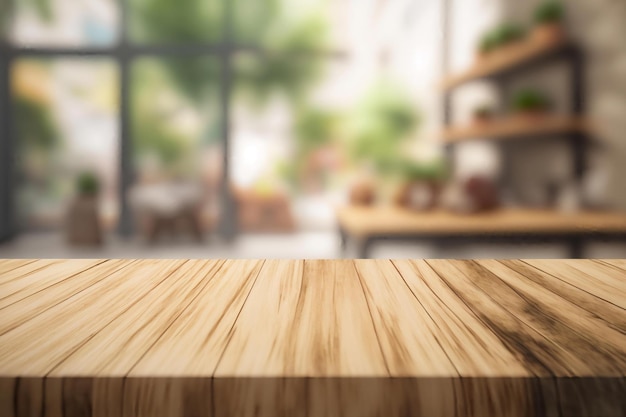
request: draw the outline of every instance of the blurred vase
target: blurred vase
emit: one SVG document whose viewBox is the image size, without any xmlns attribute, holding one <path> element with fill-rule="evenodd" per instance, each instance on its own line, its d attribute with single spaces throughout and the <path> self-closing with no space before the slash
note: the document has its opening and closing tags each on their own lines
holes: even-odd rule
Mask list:
<svg viewBox="0 0 626 417">
<path fill-rule="evenodd" d="M 67 238 L 68 244 L 79 246 L 98 246 L 102 244 L 102 230 L 100 222 L 98 199 L 96 195 L 78 195 L 71 203 L 68 211 L 68 215 L 66 227 Z"/>
<path fill-rule="evenodd" d="M 487 177 L 476 175 L 467 179 L 464 184 L 464 189 L 472 204 L 472 208 L 474 212 L 479 212 L 491 210 L 497 208 L 499 204 L 499 198 L 497 186 L 494 181 Z"/>
<path fill-rule="evenodd" d="M 534 27 L 532 31 L 531 38 L 534 43 L 544 45 L 552 45 L 560 43 L 564 41 L 566 37 L 565 30 L 563 24 L 557 22 L 552 23 L 548 23 L 540 24 Z"/>
<path fill-rule="evenodd" d="M 362 180 L 357 182 L 351 187 L 350 192 L 350 204 L 360 206 L 368 206 L 373 204 L 375 200 L 375 193 L 374 186 L 372 182 L 367 180 Z"/>
<path fill-rule="evenodd" d="M 441 188 L 437 182 L 431 181 L 413 181 L 403 185 L 399 190 L 395 199 L 395 203 L 400 206 L 413 210 L 422 211 L 434 208 L 438 203 L 441 192 Z"/>
<path fill-rule="evenodd" d="M 606 192 L 609 178 L 608 173 L 605 169 L 596 169 L 591 171 L 585 177 L 582 182 L 581 197 L 585 206 L 594 209 L 601 209 L 607 207 Z"/>
</svg>

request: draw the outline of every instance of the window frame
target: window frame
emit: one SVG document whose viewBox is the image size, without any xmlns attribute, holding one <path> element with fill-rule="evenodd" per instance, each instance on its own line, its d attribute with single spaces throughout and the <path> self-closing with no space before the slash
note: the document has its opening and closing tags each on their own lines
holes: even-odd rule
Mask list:
<svg viewBox="0 0 626 417">
<path fill-rule="evenodd" d="M 216 57 L 220 65 L 219 89 L 220 126 L 223 152 L 222 179 L 220 186 L 221 212 L 218 233 L 228 241 L 237 236 L 237 220 L 230 182 L 231 95 L 234 76 L 234 55 L 243 52 L 261 56 L 272 53 L 261 46 L 239 43 L 234 40 L 234 21 L 232 0 L 223 0 L 222 41 L 216 42 L 133 44 L 129 38 L 130 10 L 129 0 L 117 0 L 119 19 L 117 42 L 111 46 L 45 47 L 30 47 L 11 44 L 7 39 L 0 38 L 0 242 L 12 237 L 19 231 L 15 221 L 15 136 L 12 125 L 13 119 L 11 93 L 11 67 L 17 58 L 76 58 L 95 57 L 111 59 L 119 69 L 119 88 L 120 106 L 118 114 L 119 126 L 119 178 L 118 195 L 119 213 L 117 230 L 122 237 L 130 237 L 135 230 L 128 199 L 128 191 L 134 181 L 130 111 L 131 94 L 130 90 L 131 66 L 135 59 L 145 57 L 159 58 L 176 57 Z M 291 54 L 331 60 L 345 59 L 348 55 L 342 50 L 303 50 L 290 52 Z M 442 41 L 445 53 L 450 29 L 447 20 Z M 443 0 L 443 15 L 448 15 L 452 0 Z M 444 58 L 443 67 L 448 66 Z"/>
<path fill-rule="evenodd" d="M 220 70 L 219 94 L 220 120 L 223 154 L 223 170 L 220 191 L 222 210 L 219 233 L 226 238 L 233 238 L 236 233 L 236 218 L 233 212 L 234 205 L 232 195 L 228 186 L 229 181 L 230 95 L 233 69 L 232 60 L 233 54 L 245 51 L 259 54 L 260 48 L 232 43 L 232 7 L 229 1 L 224 1 L 223 41 L 216 43 L 134 44 L 129 40 L 129 0 L 118 0 L 119 21 L 117 42 L 111 46 L 37 47 L 14 45 L 7 39 L 0 39 L 0 152 L 0 228 L 0 241 L 10 238 L 20 231 L 15 222 L 15 135 L 12 124 L 14 119 L 11 96 L 11 69 L 15 61 L 22 58 L 81 58 L 94 57 L 111 59 L 119 70 L 119 89 L 120 105 L 117 117 L 119 122 L 119 178 L 118 193 L 119 203 L 118 233 L 124 237 L 132 236 L 134 229 L 133 221 L 128 199 L 128 191 L 134 180 L 132 163 L 133 151 L 132 147 L 130 111 L 131 93 L 130 89 L 131 67 L 134 60 L 144 57 L 160 58 L 177 57 L 214 57 L 219 60 Z"/>
</svg>

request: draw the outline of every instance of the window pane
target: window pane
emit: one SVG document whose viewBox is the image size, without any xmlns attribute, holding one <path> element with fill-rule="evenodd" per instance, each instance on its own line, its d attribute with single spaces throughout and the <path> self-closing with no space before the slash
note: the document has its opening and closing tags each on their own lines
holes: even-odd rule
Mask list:
<svg viewBox="0 0 626 417">
<path fill-rule="evenodd" d="M 170 0 L 128 0 L 130 4 L 130 10 L 131 36 L 133 41 L 140 43 L 153 43 L 214 42 L 221 39 L 222 31 L 223 13 L 222 0 L 187 0 L 183 2 Z"/>
<path fill-rule="evenodd" d="M 118 35 L 119 15 L 118 11 L 117 0 L 30 0 L 30 1 L 15 1 L 15 16 L 11 33 L 13 42 L 19 45 L 30 46 L 107 46 L 116 42 Z"/>
<path fill-rule="evenodd" d="M 278 49 L 341 49 L 346 46 L 352 29 L 351 24 L 355 20 L 348 17 L 358 12 L 362 8 L 352 0 L 233 0 L 234 34 L 237 41 L 247 43 L 260 44 L 266 47 Z"/>
<path fill-rule="evenodd" d="M 61 227 L 66 220 L 68 205 L 76 193 L 76 185 L 79 174 L 88 173 L 95 174 L 100 183 L 100 214 L 104 224 L 110 228 L 116 224 L 118 213 L 118 156 L 119 142 L 118 119 L 119 104 L 118 95 L 119 84 L 117 67 L 109 60 L 43 60 L 19 59 L 12 68 L 12 89 L 17 141 L 18 205 L 19 221 L 23 228 Z"/>
<path fill-rule="evenodd" d="M 187 205 L 200 206 L 203 225 L 208 229 L 217 222 L 219 210 L 219 193 L 222 177 L 223 151 L 218 101 L 219 93 L 219 62 L 210 58 L 180 59 L 145 58 L 135 62 L 132 72 L 132 134 L 136 182 L 131 193 L 131 204 L 136 212 L 144 231 L 153 214 L 160 215 L 166 213 L 175 214 Z"/>
<path fill-rule="evenodd" d="M 344 23 L 346 28 L 359 28 L 351 42 L 346 42 L 341 54 L 299 54 L 295 51 L 277 51 L 260 56 L 242 53 L 237 56 L 233 124 L 230 152 L 230 176 L 237 190 L 240 230 L 284 231 L 287 226 L 279 218 L 291 218 L 291 229 L 312 229 L 335 230 L 335 207 L 347 201 L 355 184 L 367 181 L 372 184 L 378 202 L 392 203 L 414 170 L 439 169 L 442 157 L 437 143 L 427 140 L 433 129 L 439 127 L 439 102 L 432 99 L 439 72 L 440 58 L 430 45 L 437 42 L 436 24 L 440 16 L 438 7 L 424 6 L 410 9 L 395 7 L 409 4 L 405 2 L 386 2 L 403 24 L 392 27 L 392 32 L 373 30 L 372 25 L 376 20 L 376 8 L 370 7 L 363 11 L 355 10 Z M 414 45 L 422 36 L 425 40 L 420 43 L 427 58 L 415 57 Z"/>
<path fill-rule="evenodd" d="M 243 231 L 285 232 L 303 228 L 331 228 L 333 223 L 332 208 L 345 189 L 346 178 L 351 169 L 347 160 L 346 143 L 342 133 L 342 121 L 354 98 L 352 84 L 346 81 L 350 75 L 350 67 L 345 60 L 305 57 L 280 59 L 275 57 L 260 59 L 241 55 L 236 61 L 237 74 L 235 84 L 234 109 L 230 153 L 230 176 L 236 191 L 239 227 Z"/>
</svg>

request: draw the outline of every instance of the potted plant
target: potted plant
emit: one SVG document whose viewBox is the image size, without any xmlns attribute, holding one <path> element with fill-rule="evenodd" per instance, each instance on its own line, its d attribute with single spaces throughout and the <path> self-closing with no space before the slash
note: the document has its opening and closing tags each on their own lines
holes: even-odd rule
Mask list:
<svg viewBox="0 0 626 417">
<path fill-rule="evenodd" d="M 472 214 L 488 211 L 498 208 L 500 204 L 498 188 L 496 182 L 491 178 L 487 176 L 479 174 L 475 174 L 463 179 L 459 178 L 450 182 L 442 193 L 441 200 L 441 205 L 446 209 L 457 213 Z"/>
<path fill-rule="evenodd" d="M 477 107 L 473 111 L 473 120 L 474 124 L 479 125 L 483 125 L 489 122 L 494 119 L 495 112 L 492 106 L 488 105 L 482 105 Z"/>
<path fill-rule="evenodd" d="M 76 184 L 76 196 L 71 203 L 68 211 L 67 228 L 67 238 L 69 243 L 74 245 L 87 246 L 100 245 L 102 242 L 102 233 L 101 229 L 98 205 L 98 196 L 100 188 L 100 182 L 97 176 L 90 172 L 84 172 L 77 177 Z"/>
<path fill-rule="evenodd" d="M 565 37 L 565 31 L 563 23 L 564 17 L 564 8 L 561 2 L 554 0 L 548 0 L 540 5 L 535 11 L 534 20 L 534 25 L 531 37 L 534 42 L 546 44 L 552 44 L 561 42 Z"/>
<path fill-rule="evenodd" d="M 539 91 L 534 89 L 522 89 L 515 93 L 512 102 L 512 106 L 515 113 L 523 117 L 536 117 L 545 115 L 549 107 L 549 101 L 546 96 L 546 95 Z"/>
<path fill-rule="evenodd" d="M 482 60 L 488 58 L 497 46 L 497 34 L 493 30 L 484 34 L 480 41 L 478 45 L 477 52 L 477 56 L 478 60 Z"/>
<path fill-rule="evenodd" d="M 375 203 L 376 197 L 375 187 L 374 182 L 363 178 L 358 180 L 350 186 L 349 195 L 349 201 L 351 205 L 360 206 L 369 206 Z"/>
<path fill-rule="evenodd" d="M 500 52 L 506 51 L 511 47 L 516 47 L 525 37 L 526 33 L 522 27 L 513 23 L 503 23 L 492 32 L 492 47 L 495 51 Z"/>
<path fill-rule="evenodd" d="M 412 210 L 422 211 L 432 209 L 438 205 L 446 172 L 444 164 L 440 161 L 428 163 L 417 163 L 413 161 L 403 161 L 400 165 L 401 172 L 404 179 L 404 183 L 397 192 L 394 200 L 395 204 Z"/>
<path fill-rule="evenodd" d="M 390 188 L 383 185 L 398 173 L 398 161 L 403 157 L 403 145 L 409 141 L 419 125 L 420 117 L 411 99 L 403 88 L 387 80 L 383 80 L 373 86 L 350 114 L 346 128 L 346 136 L 348 140 L 347 152 L 355 165 L 361 167 L 363 178 L 358 181 L 350 188 L 350 200 L 352 204 L 371 204 L 375 201 L 380 202 L 386 202 L 388 196 L 384 191 Z"/>
</svg>

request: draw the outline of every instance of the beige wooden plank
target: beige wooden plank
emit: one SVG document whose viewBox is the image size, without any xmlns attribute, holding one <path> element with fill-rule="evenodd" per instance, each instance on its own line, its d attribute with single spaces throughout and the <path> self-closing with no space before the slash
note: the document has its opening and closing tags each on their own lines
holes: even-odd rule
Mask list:
<svg viewBox="0 0 626 417">
<path fill-rule="evenodd" d="M 304 261 L 289 261 L 267 260 L 264 265 L 234 327 L 223 356 L 215 372 L 215 376 L 235 376 L 241 374 L 251 376 L 291 376 L 295 373 L 306 374 L 302 367 L 307 365 L 296 362 L 296 347 L 291 343 L 296 339 L 294 333 L 297 329 L 291 320 L 301 312 L 296 309 L 303 285 L 303 277 Z"/>
<path fill-rule="evenodd" d="M 74 278 L 63 279 L 51 285 L 40 292 L 36 292 L 11 303 L 12 297 L 6 299 L 0 300 L 0 313 L 2 318 L 0 321 L 0 335 L 1 335 L 12 329 L 37 316 L 48 309 L 64 301 L 95 284 L 107 278 L 113 273 L 129 265 L 132 265 L 132 261 L 122 260 L 110 260 L 80 273 Z M 13 295 L 22 297 L 25 294 L 17 293 Z"/>
<path fill-rule="evenodd" d="M 0 259 L 0 274 L 6 273 L 23 266 L 27 265 L 36 261 L 35 259 Z"/>
<path fill-rule="evenodd" d="M 622 374 L 626 375 L 626 334 L 614 329 L 597 316 L 562 297 L 549 291 L 534 282 L 527 279 L 520 273 L 509 268 L 495 260 L 478 260 L 474 263 L 482 266 L 497 276 L 518 294 L 527 304 L 521 308 L 537 310 L 549 324 L 552 334 L 556 334 L 555 323 L 559 323 L 565 326 L 575 334 L 576 345 L 578 349 L 586 349 L 590 351 L 585 353 L 585 357 L 595 362 L 605 361 L 610 366 L 620 370 Z M 587 264 L 594 266 L 591 261 L 581 261 L 576 264 Z"/>
<path fill-rule="evenodd" d="M 459 376 L 439 342 L 429 330 L 436 326 L 432 319 L 413 295 L 398 272 L 390 262 L 385 260 L 354 260 L 355 265 L 360 277 L 381 347 L 391 375 L 396 376 L 440 376 L 444 377 Z"/>
<path fill-rule="evenodd" d="M 458 270 L 454 280 L 462 276 L 470 280 L 472 285 L 479 289 L 527 325 L 541 334 L 547 339 L 558 345 L 567 355 L 554 357 L 552 363 L 544 362 L 554 373 L 558 375 L 562 358 L 569 358 L 567 362 L 569 368 L 578 376 L 615 376 L 621 373 L 619 369 L 613 362 L 611 357 L 604 352 L 598 351 L 596 343 L 565 324 L 535 301 L 528 297 L 524 297 L 484 267 L 472 261 L 447 260 L 447 264 Z"/>
<path fill-rule="evenodd" d="M 597 260 L 602 262 L 616 267 L 621 269 L 622 270 L 626 271 L 626 259 L 604 259 L 600 260 Z"/>
<path fill-rule="evenodd" d="M 533 267 L 519 260 L 499 260 L 499 262 L 522 275 L 526 279 L 531 281 L 546 291 L 549 291 L 578 306 L 584 309 L 598 319 L 603 321 L 603 325 L 610 327 L 626 335 L 626 315 L 623 309 L 583 290 L 571 284 Z"/>
<path fill-rule="evenodd" d="M 521 376 L 528 377 L 533 376 L 532 372 L 504 345 L 490 329 L 485 326 L 463 302 L 450 291 L 425 261 L 394 260 L 393 263 L 401 274 L 411 291 L 433 320 L 434 325 L 429 329 L 441 343 L 446 353 L 462 377 L 497 376 Z"/>
<path fill-rule="evenodd" d="M 526 366 L 538 375 L 575 376 L 586 368 L 584 360 L 565 350 L 517 317 L 517 312 L 510 311 L 498 302 L 500 297 L 494 292 L 486 292 L 474 284 L 475 274 L 466 274 L 460 270 L 449 260 L 427 260 L 427 262 L 440 277 L 466 304 L 516 355 L 524 358 Z"/>
<path fill-rule="evenodd" d="M 28 376 L 41 377 L 45 375 L 120 314 L 164 281 L 171 273 L 182 265 L 185 261 L 163 261 L 145 260 L 137 263 L 131 268 L 126 268 L 114 273 L 115 281 L 107 280 L 105 285 L 94 284 L 86 290 L 43 312 L 38 316 L 0 336 L 0 374 L 7 376 Z"/>
<path fill-rule="evenodd" d="M 560 260 L 524 260 L 522 261 L 536 268 L 573 285 L 621 308 L 626 310 L 626 298 L 620 290 L 612 283 L 592 275 L 587 274 L 571 266 Z"/>
<path fill-rule="evenodd" d="M 610 286 L 613 290 L 615 294 L 620 296 L 626 301 L 626 272 L 619 268 L 607 265 L 601 262 L 595 262 L 588 260 L 574 259 L 564 259 L 557 262 L 567 265 L 567 269 L 574 268 L 574 269 L 582 272 L 585 277 L 592 277 L 600 280 Z"/>
<path fill-rule="evenodd" d="M 125 378 L 124 393 L 123 416 L 153 416 L 164 412 L 171 417 L 181 417 L 189 415 L 204 417 L 212 416 L 214 396 L 211 376 L 225 347 L 233 325 L 263 265 L 264 261 L 235 261 L 229 260 L 222 264 L 218 274 L 208 277 L 200 293 L 174 321 Z"/>
<path fill-rule="evenodd" d="M 546 395 L 544 384 L 550 386 L 553 380 L 549 376 L 540 381 L 533 378 L 536 366 L 526 366 L 526 359 L 521 353 L 510 349 L 467 306 L 439 277 L 435 271 L 423 260 L 394 260 L 393 262 L 412 292 L 433 319 L 437 327 L 430 330 L 440 342 L 462 378 L 454 381 L 455 402 L 457 415 L 492 415 L 523 416 L 535 412 L 540 403 L 543 415 L 558 415 L 557 402 L 548 400 L 554 395 Z M 545 369 L 539 368 L 538 375 L 545 374 Z"/>
<path fill-rule="evenodd" d="M 71 278 L 76 275 L 88 271 L 93 268 L 106 265 L 109 261 L 102 259 L 78 259 L 76 260 L 62 260 L 54 261 L 46 266 L 27 273 L 18 277 L 14 277 L 11 281 L 0 284 L 0 309 L 5 308 L 17 302 Z"/>
<path fill-rule="evenodd" d="M 233 325 L 251 289 L 264 262 L 260 260 L 228 260 L 223 265 L 218 276 L 210 280 L 199 295 L 182 314 L 178 317 L 157 342 L 133 368 L 128 375 L 132 377 L 157 376 L 201 376 L 213 375 L 219 359 L 223 352 Z"/>
<path fill-rule="evenodd" d="M 56 265 L 64 263 L 65 261 L 60 259 L 52 260 L 40 259 L 42 260 L 35 260 L 34 262 L 26 264 L 7 272 L 3 273 L 0 277 L 0 295 L 4 294 L 3 288 L 7 284 L 22 277 L 27 275 L 44 269 L 52 265 Z"/>
<path fill-rule="evenodd" d="M 411 412 L 418 415 L 447 415 L 454 414 L 455 403 L 454 382 L 459 375 L 440 343 L 429 330 L 435 326 L 431 318 L 411 292 L 394 266 L 388 260 L 355 260 L 354 263 L 360 279 L 381 348 L 391 376 L 397 378 L 412 376 L 420 379 L 412 387 L 410 383 L 398 390 L 399 393 L 413 392 L 413 395 L 405 399 Z M 437 395 L 432 395 L 429 389 L 436 388 Z"/>
<path fill-rule="evenodd" d="M 126 375 L 138 361 L 200 293 L 225 261 L 209 261 L 193 260 L 186 263 L 167 277 L 157 290 L 151 291 L 112 321 L 50 372 L 49 377 L 73 376 L 99 376 L 113 377 Z"/>
<path fill-rule="evenodd" d="M 323 376 L 334 375 L 349 376 L 388 375 L 358 278 L 351 261 L 272 261 L 268 260 L 254 287 L 234 328 L 232 337 L 216 372 L 216 376 L 252 375 L 265 376 Z"/>
<path fill-rule="evenodd" d="M 106 260 L 93 260 L 75 260 L 52 264 L 44 268 L 37 270 L 6 283 L 0 286 L 0 308 L 8 306 L 16 302 L 32 295 L 66 279 L 70 279 L 74 276 L 98 265 L 106 262 Z"/>
<path fill-rule="evenodd" d="M 343 415 L 364 415 L 384 403 L 380 401 L 382 384 L 375 377 L 382 378 L 386 384 L 389 376 L 354 265 L 351 261 L 308 260 L 304 261 L 267 261 L 233 329 L 232 336 L 215 373 L 215 395 L 222 400 L 215 405 L 217 415 Z M 296 400 L 300 398 L 309 398 L 303 403 Z M 246 378 L 238 381 L 235 377 Z"/>
</svg>

